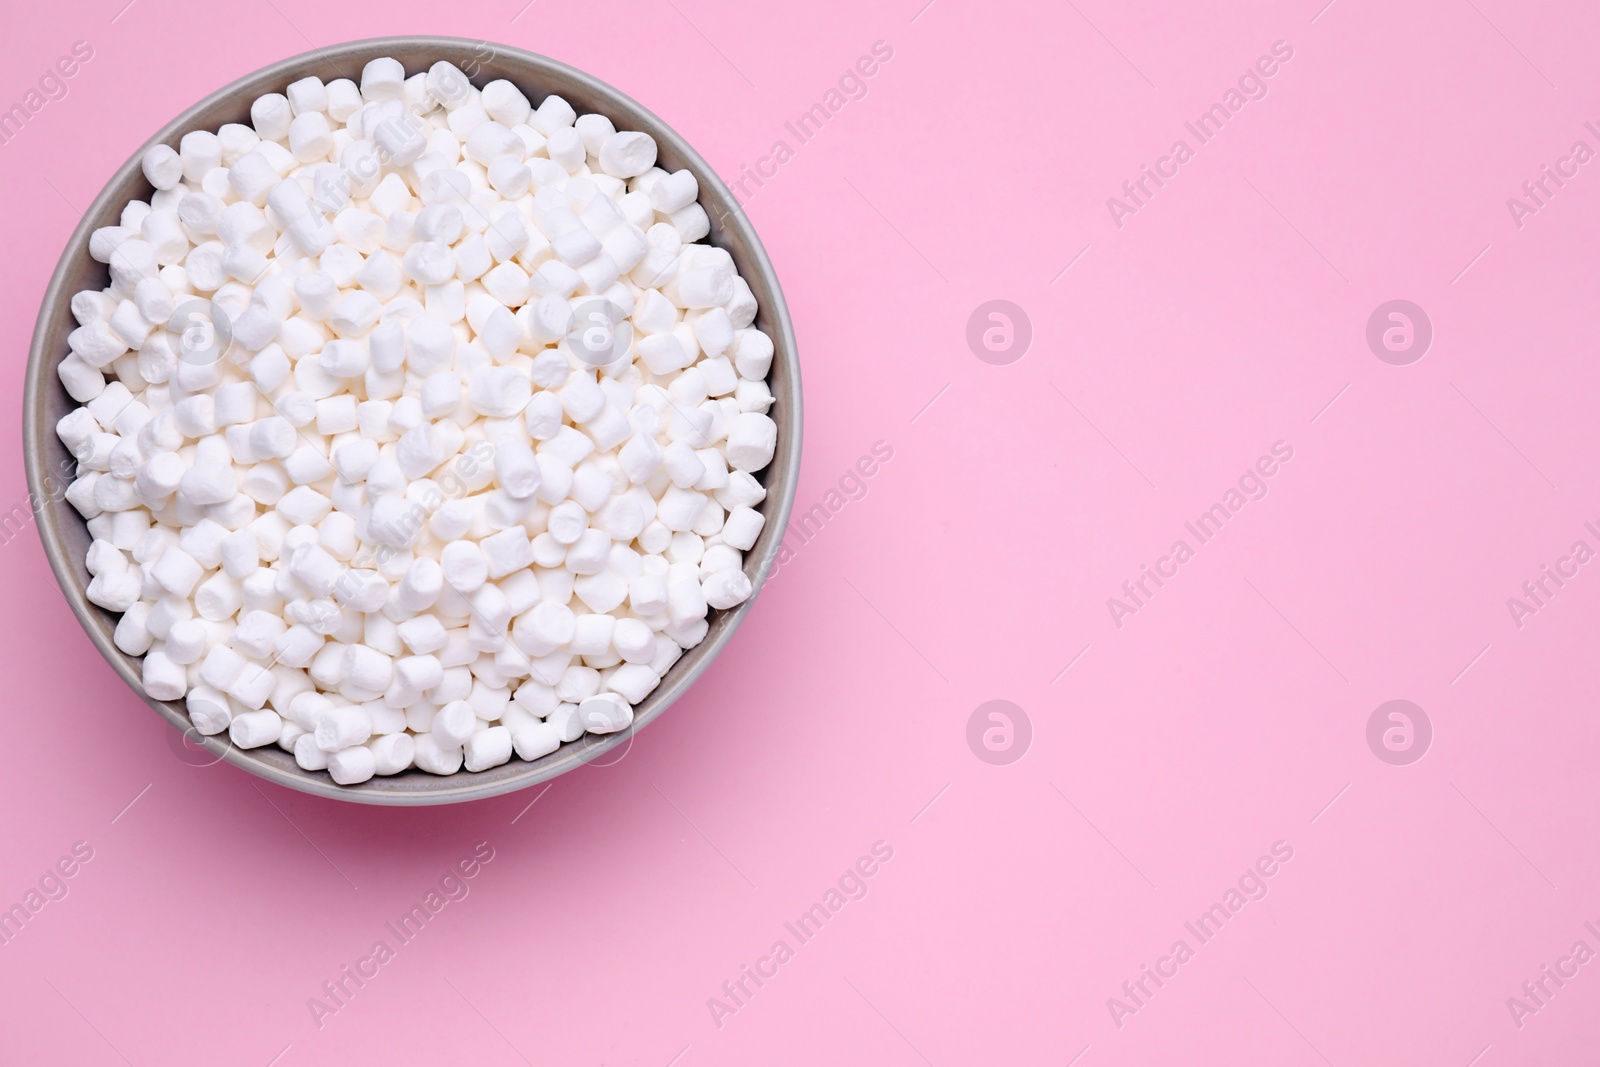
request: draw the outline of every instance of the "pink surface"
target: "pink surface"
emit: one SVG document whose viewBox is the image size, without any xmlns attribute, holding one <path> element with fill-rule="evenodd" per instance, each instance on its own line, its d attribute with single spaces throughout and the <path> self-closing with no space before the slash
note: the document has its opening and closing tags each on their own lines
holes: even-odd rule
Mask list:
<svg viewBox="0 0 1600 1067">
<path fill-rule="evenodd" d="M 0 1061 L 9 1063 L 890 1064 L 1554 1064 L 1592 1056 L 1600 1007 L 1594 628 L 1600 620 L 1600 565 L 1560 562 L 1578 541 L 1600 550 L 1593 295 L 1599 282 L 1600 164 L 1561 163 L 1579 139 L 1600 150 L 1594 5 L 1469 3 L 1000 4 L 950 0 L 769 6 L 718 1 L 421 3 L 64 2 L 13 6 L 0 48 L 0 105 L 10 107 L 79 39 L 94 56 L 0 151 L 8 253 L 0 259 L 13 404 L 0 417 L 4 500 L 25 501 L 17 400 L 34 313 L 59 249 L 102 182 L 167 117 L 232 78 L 309 46 L 386 33 L 437 32 L 496 40 L 557 56 L 614 83 L 674 124 L 730 179 L 760 164 L 747 204 L 787 288 L 804 361 L 808 424 L 797 512 L 825 508 L 717 665 L 614 766 L 581 770 L 544 791 L 436 810 L 381 810 L 321 801 L 174 757 L 166 728 L 102 664 L 55 590 L 31 529 L 0 549 L 7 703 L 0 903 L 19 901 L 80 841 L 93 855 L 0 951 Z M 1423 359 L 1395 366 L 1368 349 L 1368 316 L 1395 298 L 1423 307 L 1435 334 Z M 1368 718 L 1395 698 L 1421 706 L 1433 728 L 1425 757 L 1400 766 L 1368 747 Z M 997 298 L 1025 309 L 1033 339 L 1021 360 L 968 348 L 968 317 Z M 881 40 L 893 54 L 806 144 L 787 128 Z M 1280 41 L 1293 53 L 1206 144 L 1186 129 Z M 1284 460 L 1205 544 L 1187 528 L 1277 446 Z M 482 841 L 474 878 L 445 880 L 440 912 L 406 943 L 389 928 Z M 1577 172 L 1534 213 L 1507 207 L 1545 164 Z M 1546 564 L 1577 573 L 1519 620 L 1507 606 Z M 1131 214 L 1106 205 L 1147 163 L 1171 175 Z M 805 942 L 787 926 L 841 885 L 854 894 Z M 348 965 L 372 973 L 335 1013 L 308 1006 Z M 1125 607 L 1107 606 L 1146 564 L 1171 574 Z M 1189 928 L 1216 903 L 1229 918 L 1204 940 Z M 850 474 L 876 447 L 893 455 L 859 483 Z M 1160 164 L 1183 138 L 1193 158 Z"/>
</svg>

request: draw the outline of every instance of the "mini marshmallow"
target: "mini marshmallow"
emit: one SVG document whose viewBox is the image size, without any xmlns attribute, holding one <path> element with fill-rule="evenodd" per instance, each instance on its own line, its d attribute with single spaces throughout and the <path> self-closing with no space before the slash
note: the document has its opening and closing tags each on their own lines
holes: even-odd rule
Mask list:
<svg viewBox="0 0 1600 1067">
<path fill-rule="evenodd" d="M 317 716 L 314 728 L 316 743 L 324 752 L 333 752 L 364 743 L 372 733 L 372 722 L 370 714 L 357 704 L 334 707 Z"/>
<path fill-rule="evenodd" d="M 683 271 L 671 283 L 677 292 L 679 305 L 688 309 L 711 308 L 726 303 L 734 296 L 733 277 L 729 272 L 718 267 L 701 267 Z"/>
<path fill-rule="evenodd" d="M 767 415 L 755 412 L 741 412 L 732 422 L 728 431 L 727 456 L 730 467 L 752 474 L 763 469 L 771 462 L 775 451 L 777 435 L 776 423 Z"/>
<path fill-rule="evenodd" d="M 406 76 L 403 65 L 388 56 L 370 60 L 363 68 L 359 84 L 362 97 L 369 102 L 397 101 L 401 99 Z"/>
<path fill-rule="evenodd" d="M 382 776 L 397 774 L 412 766 L 416 747 L 415 738 L 406 732 L 390 732 L 376 738 L 367 746 L 371 752 L 374 763 L 374 774 Z"/>
<path fill-rule="evenodd" d="M 655 637 L 647 624 L 636 618 L 625 618 L 617 621 L 613 633 L 612 640 L 617 653 L 626 661 L 631 663 L 648 662 L 654 653 Z"/>
<path fill-rule="evenodd" d="M 406 336 L 408 352 L 407 365 L 419 374 L 428 375 L 443 370 L 454 355 L 457 343 L 455 334 L 448 323 L 428 315 L 421 315 L 411 320 L 406 329 Z"/>
<path fill-rule="evenodd" d="M 634 710 L 626 700 L 614 693 L 600 693 L 583 700 L 579 706 L 579 718 L 588 732 L 602 734 L 617 732 L 632 724 Z"/>
<path fill-rule="evenodd" d="M 183 178 L 184 165 L 178 153 L 166 144 L 159 144 L 146 151 L 141 160 L 141 168 L 145 177 L 156 189 L 165 190 L 175 188 Z"/>
<path fill-rule="evenodd" d="M 358 336 L 365 333 L 375 325 L 381 310 L 380 303 L 369 293 L 357 290 L 342 297 L 335 303 L 328 317 L 328 323 L 341 337 Z"/>
<path fill-rule="evenodd" d="M 576 543 L 582 535 L 588 524 L 587 512 L 576 501 L 566 501 L 556 505 L 551 511 L 547 523 L 548 532 L 560 543 L 570 545 Z"/>
<path fill-rule="evenodd" d="M 606 173 L 618 178 L 631 178 L 644 173 L 654 165 L 658 150 L 653 139 L 644 133 L 629 131 L 612 134 L 605 139 L 598 154 L 601 169 Z"/>
<path fill-rule="evenodd" d="M 461 593 L 470 593 L 481 587 L 488 577 L 489 565 L 483 552 L 478 545 L 466 540 L 457 540 L 445 545 L 440 558 L 440 566 L 446 584 Z"/>
<path fill-rule="evenodd" d="M 461 767 L 463 762 L 463 754 L 459 745 L 442 745 L 437 736 L 430 732 L 420 732 L 415 736 L 414 749 L 414 765 L 420 769 L 436 775 L 448 775 L 456 773 Z"/>
<path fill-rule="evenodd" d="M 408 567 L 397 588 L 397 602 L 403 611 L 422 612 L 432 607 L 442 592 L 444 585 L 443 569 L 439 563 L 426 557 L 416 560 Z"/>
<path fill-rule="evenodd" d="M 180 597 L 188 597 L 205 571 L 195 559 L 178 547 L 174 546 L 168 548 L 151 568 L 151 577 L 169 592 Z"/>
<path fill-rule="evenodd" d="M 368 780 L 376 773 L 377 765 L 373 750 L 362 744 L 330 753 L 327 757 L 327 769 L 331 778 L 340 785 L 354 785 Z"/>
<path fill-rule="evenodd" d="M 481 106 L 489 118 L 509 128 L 528 122 L 532 112 L 532 107 L 526 96 L 511 82 L 501 79 L 497 79 L 486 84 L 481 91 Z"/>
<path fill-rule="evenodd" d="M 329 110 L 329 91 L 321 79 L 314 76 L 309 76 L 288 84 L 285 92 L 285 96 L 293 112 L 298 115 L 308 112 L 319 112 Z"/>
<path fill-rule="evenodd" d="M 421 285 L 430 286 L 443 285 L 455 276 L 457 268 L 456 255 L 447 244 L 423 241 L 410 246 L 402 258 L 402 268 L 406 276 Z"/>
<path fill-rule="evenodd" d="M 287 138 L 294 111 L 288 99 L 284 94 L 270 93 L 257 98 L 253 103 L 250 110 L 252 125 L 259 136 L 266 140 L 281 141 Z"/>
<path fill-rule="evenodd" d="M 476 733 L 466 740 L 464 748 L 464 768 L 473 772 L 485 770 L 503 764 L 510 759 L 513 749 L 512 733 L 506 726 L 494 726 Z"/>
<path fill-rule="evenodd" d="M 446 631 L 436 616 L 428 614 L 414 616 L 399 624 L 397 630 L 400 637 L 414 653 L 423 654 L 436 652 L 445 647 L 447 640 Z"/>
<path fill-rule="evenodd" d="M 752 591 L 752 584 L 742 570 L 730 568 L 718 571 L 706 578 L 702 586 L 702 592 L 706 603 L 709 607 L 721 610 L 732 608 L 748 599 Z"/>
<path fill-rule="evenodd" d="M 565 603 L 547 599 L 513 621 L 512 640 L 517 647 L 530 656 L 544 656 L 563 648 L 572 638 L 575 632 L 575 616 Z"/>
<path fill-rule="evenodd" d="M 196 130 L 185 134 L 180 140 L 179 153 L 182 162 L 183 178 L 187 181 L 198 184 L 204 175 L 220 165 L 222 152 L 220 140 L 213 132 Z"/>
<path fill-rule="evenodd" d="M 473 706 L 468 702 L 463 700 L 449 703 L 440 709 L 433 721 L 432 736 L 441 748 L 453 748 L 463 744 L 475 734 L 478 721 Z"/>
<path fill-rule="evenodd" d="M 237 748 L 248 749 L 260 747 L 277 742 L 281 733 L 283 724 L 281 718 L 273 711 L 265 709 L 245 712 L 232 718 L 228 731 L 230 740 Z"/>
<path fill-rule="evenodd" d="M 765 524 L 765 516 L 749 507 L 741 505 L 730 509 L 721 531 L 721 535 L 725 544 L 742 551 L 751 549 Z"/>
<path fill-rule="evenodd" d="M 233 719 L 232 707 L 227 695 L 209 686 L 199 685 L 191 689 L 185 702 L 192 724 L 197 732 L 207 737 L 226 731 Z"/>
<path fill-rule="evenodd" d="M 533 564 L 533 551 L 526 530 L 520 526 L 514 526 L 483 539 L 480 543 L 480 548 L 486 563 L 488 577 L 498 580 L 514 573 L 524 571 Z"/>
<path fill-rule="evenodd" d="M 319 111 L 309 111 L 297 115 L 291 122 L 288 133 L 289 146 L 296 160 L 305 163 L 326 159 L 332 147 L 332 136 L 327 117 Z"/>
<path fill-rule="evenodd" d="M 557 750 L 563 741 L 559 727 L 552 724 L 536 722 L 516 732 L 513 737 L 513 743 L 517 756 L 526 761 L 536 760 Z"/>
<path fill-rule="evenodd" d="M 343 654 L 343 667 L 346 677 L 360 688 L 380 693 L 387 688 L 394 676 L 391 657 L 363 644 L 352 644 L 345 647 Z"/>
<path fill-rule="evenodd" d="M 651 186 L 648 194 L 651 205 L 657 212 L 666 215 L 671 215 L 696 201 L 699 192 L 698 183 L 693 174 L 686 170 L 679 170 L 663 177 Z"/>
<path fill-rule="evenodd" d="M 528 378 L 512 367 L 484 367 L 475 372 L 468 382 L 468 400 L 479 413 L 492 418 L 508 418 L 521 412 L 530 400 L 531 384 Z"/>
</svg>

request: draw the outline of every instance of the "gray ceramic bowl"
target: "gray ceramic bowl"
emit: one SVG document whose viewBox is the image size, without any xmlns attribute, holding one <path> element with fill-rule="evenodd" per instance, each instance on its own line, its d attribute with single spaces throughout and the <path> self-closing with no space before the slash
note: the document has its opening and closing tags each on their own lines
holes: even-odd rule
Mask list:
<svg viewBox="0 0 1600 1067">
<path fill-rule="evenodd" d="M 61 470 L 71 470 L 72 457 L 54 433 L 56 422 L 76 405 L 61 385 L 55 369 L 67 352 L 66 337 L 75 324 L 68 305 L 74 292 L 108 285 L 108 269 L 88 255 L 89 234 L 97 227 L 115 224 L 125 203 L 153 193 L 138 164 L 145 149 L 159 142 L 175 146 L 185 132 L 248 122 L 251 101 L 307 75 L 358 80 L 363 66 L 374 57 L 393 56 L 413 75 L 444 59 L 467 71 L 477 86 L 502 77 L 519 86 L 535 103 L 554 92 L 580 111 L 609 116 L 619 129 L 647 132 L 659 145 L 659 165 L 670 170 L 687 167 L 699 181 L 701 202 L 712 220 L 709 241 L 729 251 L 760 305 L 756 324 L 773 338 L 776 350 L 769 381 L 776 402 L 771 412 L 779 427 L 776 456 L 761 478 L 767 488 L 765 528 L 745 560 L 745 571 L 758 592 L 778 551 L 794 495 L 800 454 L 801 420 L 800 378 L 792 327 L 775 272 L 750 223 L 716 173 L 684 139 L 648 110 L 607 84 L 555 60 L 503 45 L 455 38 L 412 36 L 372 39 L 320 49 L 269 66 L 215 92 L 166 125 L 117 171 L 86 213 L 63 254 L 45 296 L 32 342 L 24 400 L 24 444 L 28 479 L 43 545 L 58 582 L 92 642 L 130 687 L 175 728 L 197 743 L 182 704 L 144 697 L 138 659 L 120 652 L 111 639 L 118 616 L 87 602 L 85 555 L 90 540 L 84 520 L 62 497 Z M 755 599 L 711 615 L 708 637 L 682 657 L 640 706 L 630 729 L 602 737 L 586 736 L 533 763 L 516 759 L 492 770 L 438 777 L 414 769 L 351 787 L 337 786 L 325 772 L 306 772 L 276 745 L 246 751 L 232 748 L 224 735 L 196 740 L 217 757 L 289 788 L 343 800 L 384 805 L 431 805 L 490 797 L 539 783 L 631 744 L 632 735 L 682 695 L 724 647 Z"/>
</svg>

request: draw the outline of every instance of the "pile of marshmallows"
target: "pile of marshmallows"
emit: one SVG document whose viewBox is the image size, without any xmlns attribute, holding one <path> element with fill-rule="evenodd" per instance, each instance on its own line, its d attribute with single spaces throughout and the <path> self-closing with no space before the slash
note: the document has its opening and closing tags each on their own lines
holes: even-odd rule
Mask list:
<svg viewBox="0 0 1600 1067">
<path fill-rule="evenodd" d="M 194 729 L 246 749 L 277 743 L 303 767 L 349 785 L 414 767 L 440 775 L 539 758 L 586 734 L 620 731 L 675 661 L 707 635 L 707 610 L 733 608 L 752 593 L 741 564 L 763 527 L 761 471 L 772 461 L 777 433 L 767 381 L 774 343 L 753 325 L 757 304 L 726 251 L 699 242 L 710 230 L 692 173 L 657 169 L 655 141 L 549 95 L 537 106 L 504 79 L 477 88 L 449 62 L 409 77 L 394 58 L 367 63 L 357 83 L 306 78 L 254 101 L 250 120 L 149 149 L 141 163 L 155 193 L 91 235 L 90 255 L 109 266 L 111 286 L 74 295 L 75 328 L 59 376 L 78 406 L 56 428 L 79 464 L 67 498 L 88 521 L 89 601 L 120 615 L 114 642 L 142 660 L 143 687 L 152 699 L 185 701 Z"/>
</svg>

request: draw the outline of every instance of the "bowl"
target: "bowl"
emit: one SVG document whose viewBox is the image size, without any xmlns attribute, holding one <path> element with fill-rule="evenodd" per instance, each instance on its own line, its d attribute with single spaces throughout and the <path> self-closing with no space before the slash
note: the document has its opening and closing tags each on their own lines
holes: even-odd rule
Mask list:
<svg viewBox="0 0 1600 1067">
<path fill-rule="evenodd" d="M 590 75 L 550 58 L 496 43 L 436 36 L 396 36 L 337 44 L 277 62 L 216 91 L 167 124 L 124 163 L 93 202 L 70 239 L 46 292 L 32 341 L 24 397 L 24 451 L 29 487 L 45 552 L 62 591 L 94 645 L 127 684 L 168 723 L 218 758 L 285 787 L 340 800 L 383 805 L 433 805 L 487 798 L 540 783 L 631 744 L 634 735 L 682 695 L 721 652 L 756 599 L 778 551 L 795 492 L 800 454 L 801 388 L 792 326 L 775 272 L 752 226 L 725 184 L 684 138 L 630 97 Z M 700 200 L 712 222 L 708 242 L 728 250 L 760 306 L 755 324 L 773 338 L 775 354 L 768 381 L 775 401 L 770 413 L 779 427 L 775 457 L 759 477 L 767 490 L 764 528 L 743 562 L 755 592 L 741 606 L 710 613 L 707 637 L 680 658 L 636 711 L 632 726 L 613 735 L 585 735 L 541 759 L 441 777 L 414 769 L 354 786 L 339 786 L 323 771 L 307 772 L 276 744 L 246 751 L 232 747 L 225 734 L 203 738 L 193 731 L 182 703 L 152 700 L 143 691 L 139 658 L 124 654 L 112 641 L 118 616 L 87 601 L 85 556 L 90 540 L 85 521 L 64 498 L 61 473 L 75 461 L 55 433 L 56 422 L 76 406 L 61 384 L 55 368 L 68 352 L 67 335 L 75 326 L 69 303 L 76 291 L 109 285 L 108 268 L 89 257 L 88 244 L 92 230 L 117 222 L 124 204 L 154 192 L 139 168 L 143 151 L 160 142 L 175 147 L 184 132 L 248 122 L 251 101 L 305 76 L 359 80 L 363 65 L 383 55 L 399 59 L 410 76 L 444 59 L 466 71 L 476 86 L 504 77 L 536 103 L 552 93 L 561 95 L 581 113 L 596 112 L 611 118 L 618 129 L 646 132 L 657 141 L 660 167 L 691 170 L 699 182 Z"/>
</svg>

